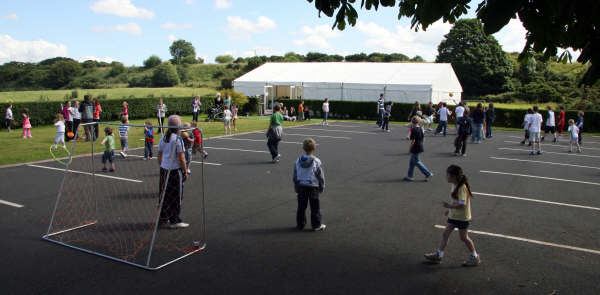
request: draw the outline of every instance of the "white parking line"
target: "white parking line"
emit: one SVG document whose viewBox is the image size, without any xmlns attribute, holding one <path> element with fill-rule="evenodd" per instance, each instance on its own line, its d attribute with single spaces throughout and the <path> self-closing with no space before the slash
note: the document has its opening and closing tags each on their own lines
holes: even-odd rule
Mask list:
<svg viewBox="0 0 600 295">
<path fill-rule="evenodd" d="M 546 144 L 542 143 L 542 147 L 544 148 L 551 147 L 561 148 L 566 150 L 568 147 L 568 145 L 560 145 L 548 143 Z M 582 149 L 585 151 L 586 150 L 600 150 L 600 148 L 583 147 Z M 520 142 L 516 141 L 504 141 L 504 143 L 511 143 L 520 144 Z"/>
<path fill-rule="evenodd" d="M 229 148 L 211 147 L 203 147 L 206 149 L 227 150 L 232 151 L 252 152 L 257 153 L 270 153 L 266 151 L 249 150 L 243 149 L 233 149 Z"/>
<path fill-rule="evenodd" d="M 190 161 L 193 163 L 202 164 L 202 163 L 206 165 L 222 166 L 222 164 L 218 163 L 203 162 L 197 161 Z M 128 155 L 126 156 L 131 157 L 143 158 L 143 156 L 135 155 L 128 154 Z"/>
<path fill-rule="evenodd" d="M 346 139 L 350 140 L 353 138 L 349 137 L 345 137 L 331 136 L 317 135 L 299 134 L 295 134 L 285 133 L 282 135 L 287 136 L 296 136 L 313 137 L 327 138 L 340 139 Z"/>
<path fill-rule="evenodd" d="M 335 130 L 325 129 L 309 128 L 297 127 L 293 129 L 296 130 L 308 130 L 319 131 L 338 132 L 350 133 L 365 134 L 375 134 L 375 132 L 358 131 L 340 130 Z M 378 133 L 380 133 L 379 131 Z"/>
<path fill-rule="evenodd" d="M 596 207 L 578 205 L 565 203 L 548 201 L 536 199 L 526 198 L 511 196 L 492 194 L 476 192 L 472 192 L 472 194 L 476 195 L 492 197 L 500 198 L 511 199 L 526 201 L 541 203 L 554 205 L 570 207 L 585 209 L 595 210 L 600 211 L 600 208 Z"/>
<path fill-rule="evenodd" d="M 578 247 L 547 242 L 508 235 L 499 234 L 481 231 L 469 230 L 469 233 L 477 234 L 508 239 L 520 241 L 535 244 L 546 246 L 561 248 L 566 249 L 583 252 L 600 255 L 600 251 L 598 250 L 589 249 Z M 438 225 L 434 225 L 435 228 L 441 229 L 445 229 L 447 226 Z"/>
<path fill-rule="evenodd" d="M 585 157 L 596 158 L 600 158 L 600 156 L 586 155 L 587 154 L 577 153 L 557 152 L 551 152 L 545 151 L 542 153 L 547 154 L 556 154 L 568 156 L 576 156 Z M 499 150 L 503 150 L 522 151 L 529 152 L 532 150 L 528 149 L 524 149 L 508 148 L 498 148 Z"/>
<path fill-rule="evenodd" d="M 87 175 L 92 176 L 94 175 L 98 177 L 110 178 L 111 179 L 120 180 L 138 183 L 142 183 L 144 181 L 133 179 L 125 178 L 106 175 L 97 173 L 93 174 L 91 173 L 74 170 L 67 170 L 72 173 Z M 51 170 L 55 170 L 63 172 L 66 170 L 62 168 L 49 167 L 31 164 L 30 164 L 26 166 L 33 167 L 47 169 Z"/>
<path fill-rule="evenodd" d="M 596 167 L 579 165 L 569 164 L 563 163 L 559 163 L 543 161 L 528 160 L 522 159 L 507 158 L 497 157 L 490 157 L 491 159 L 500 160 L 514 161 L 525 162 L 537 163 L 544 164 L 556 165 L 574 167 L 581 168 L 596 169 L 600 170 L 600 167 Z"/>
<path fill-rule="evenodd" d="M 361 128 L 365 126 L 359 126 L 343 125 L 333 125 L 329 124 L 331 125 L 325 125 L 324 128 L 325 126 L 330 127 L 341 127 L 356 128 Z"/>
<path fill-rule="evenodd" d="M 534 178 L 552 180 L 565 182 L 569 182 L 585 184 L 594 185 L 600 186 L 600 183 L 589 182 L 583 181 L 574 180 L 566 179 L 555 178 L 539 176 L 520 174 L 501 172 L 491 171 L 481 170 L 480 173 L 498 174 L 505 175 L 518 176 L 523 177 Z"/>
<path fill-rule="evenodd" d="M 569 140 L 568 134 L 567 136 L 562 137 L 562 139 L 559 139 L 559 142 L 562 143 L 566 143 L 567 147 L 568 146 Z M 597 142 L 585 141 L 582 143 L 587 144 L 600 144 L 600 142 Z M 522 139 L 525 137 L 521 136 L 508 136 L 506 137 Z M 592 137 L 594 137 L 593 135 Z"/>
<path fill-rule="evenodd" d="M 228 137 L 230 138 L 217 138 L 215 139 L 222 140 L 229 140 L 240 141 L 244 141 L 261 142 L 265 143 L 268 141 L 265 139 L 258 140 L 256 139 L 248 139 L 232 138 Z M 296 142 L 280 141 L 280 143 L 289 144 L 296 144 L 301 145 L 304 143 L 300 142 Z"/>
<path fill-rule="evenodd" d="M 0 199 L 0 204 L 2 204 L 18 208 L 22 208 L 25 206 L 23 205 L 22 205 L 15 203 L 3 200 Z"/>
</svg>

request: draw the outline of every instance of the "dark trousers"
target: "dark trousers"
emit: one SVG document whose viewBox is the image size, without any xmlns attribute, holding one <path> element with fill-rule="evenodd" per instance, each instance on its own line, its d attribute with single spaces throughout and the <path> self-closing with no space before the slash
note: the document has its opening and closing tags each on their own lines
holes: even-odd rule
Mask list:
<svg viewBox="0 0 600 295">
<path fill-rule="evenodd" d="M 99 126 L 98 124 L 94 124 L 93 126 L 92 124 L 93 132 L 93 140 L 95 141 L 98 137 L 99 130 Z M 93 119 L 93 122 L 100 122 L 100 119 Z"/>
<path fill-rule="evenodd" d="M 459 153 L 459 152 L 464 155 L 466 152 L 467 141 L 468 135 L 462 134 L 461 134 L 457 136 L 455 140 L 455 153 Z"/>
<path fill-rule="evenodd" d="M 492 137 L 492 124 L 491 122 L 487 122 L 486 127 L 486 135 L 485 133 L 486 138 L 488 137 Z"/>
<path fill-rule="evenodd" d="M 65 121 L 65 130 L 66 128 L 65 137 L 65 141 L 69 141 L 73 139 L 71 138 L 69 138 L 67 134 L 70 132 L 73 132 L 73 121 Z"/>
<path fill-rule="evenodd" d="M 582 142 L 582 133 L 581 129 L 579 129 L 578 136 L 578 142 L 581 146 Z"/>
<path fill-rule="evenodd" d="M 270 152 L 273 159 L 279 154 L 278 149 L 278 145 L 281 139 L 271 138 L 269 138 L 267 142 L 267 146 Z"/>
<path fill-rule="evenodd" d="M 385 130 L 389 130 L 389 117 L 385 116 L 383 119 L 383 123 L 381 128 Z"/>
<path fill-rule="evenodd" d="M 76 137 L 80 137 L 80 134 L 78 132 L 79 126 L 81 122 L 81 119 L 73 119 L 73 133 L 74 133 Z"/>
<path fill-rule="evenodd" d="M 164 126 L 164 122 L 165 118 L 157 117 L 158 119 L 158 123 L 159 129 L 158 127 L 158 132 L 162 134 L 163 132 L 163 128 L 160 128 Z"/>
<path fill-rule="evenodd" d="M 84 127 L 84 131 L 86 139 L 86 141 L 93 140 L 95 140 L 95 137 L 93 138 L 94 134 L 95 136 L 94 132 L 95 125 L 85 125 Z M 92 123 L 93 121 L 94 120 L 86 119 L 82 119 L 81 122 L 85 124 Z"/>
<path fill-rule="evenodd" d="M 197 122 L 198 120 L 198 116 L 199 112 L 193 112 L 193 121 Z"/>
<path fill-rule="evenodd" d="M 380 109 L 379 110 L 378 119 L 376 124 L 380 127 L 382 127 L 384 114 L 384 110 Z"/>
<path fill-rule="evenodd" d="M 443 129 L 443 135 L 446 136 L 447 132 L 447 128 L 448 122 L 446 121 L 439 121 L 439 123 L 435 131 L 435 134 L 439 134 Z"/>
<path fill-rule="evenodd" d="M 164 193 L 164 201 L 163 199 L 160 215 L 160 221 L 163 223 L 168 221 L 172 224 L 178 223 L 182 221 L 180 217 L 182 199 L 183 195 L 183 178 L 181 169 L 172 170 L 168 170 L 160 167 L 159 198 L 159 204 Z"/>
<path fill-rule="evenodd" d="M 144 153 L 144 157 L 147 158 L 152 158 L 153 156 L 153 143 L 151 142 L 145 141 Z"/>
<path fill-rule="evenodd" d="M 321 215 L 319 197 L 319 192 L 318 188 L 314 187 L 299 187 L 297 197 L 298 201 L 297 218 L 297 229 L 303 229 L 306 224 L 306 217 L 305 212 L 307 208 L 308 204 L 310 204 L 311 216 L 311 225 L 313 229 L 320 227 L 321 223 Z"/>
</svg>

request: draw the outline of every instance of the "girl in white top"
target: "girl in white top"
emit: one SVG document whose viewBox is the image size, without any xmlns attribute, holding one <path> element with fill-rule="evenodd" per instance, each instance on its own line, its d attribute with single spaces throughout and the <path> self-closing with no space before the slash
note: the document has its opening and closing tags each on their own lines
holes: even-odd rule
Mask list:
<svg viewBox="0 0 600 295">
<path fill-rule="evenodd" d="M 57 128 L 54 144 L 52 148 L 56 150 L 59 143 L 62 143 L 62 147 L 66 149 L 65 140 L 65 127 L 64 118 L 62 114 L 57 114 L 56 117 L 56 121 L 54 124 Z"/>
<path fill-rule="evenodd" d="M 568 130 L 570 137 L 570 147 L 569 152 L 573 152 L 573 147 L 576 146 L 578 151 L 576 152 L 581 153 L 581 148 L 578 141 L 579 128 L 575 125 L 575 121 L 572 119 L 568 120 L 569 125 Z"/>
<path fill-rule="evenodd" d="M 225 135 L 231 134 L 231 121 L 233 117 L 233 115 L 228 106 L 226 105 L 225 104 L 223 113 L 224 123 L 224 129 Z"/>
<path fill-rule="evenodd" d="M 328 98 L 326 98 L 322 106 L 323 116 L 323 120 L 322 125 L 328 125 L 327 119 L 328 121 L 328 115 L 330 110 L 329 107 L 329 102 Z"/>
</svg>

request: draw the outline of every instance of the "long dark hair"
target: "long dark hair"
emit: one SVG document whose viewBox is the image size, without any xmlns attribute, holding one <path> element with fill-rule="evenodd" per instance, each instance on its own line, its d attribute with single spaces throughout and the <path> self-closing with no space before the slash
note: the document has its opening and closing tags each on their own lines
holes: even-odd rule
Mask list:
<svg viewBox="0 0 600 295">
<path fill-rule="evenodd" d="M 164 141 L 168 143 L 170 142 L 171 135 L 173 134 L 177 134 L 177 133 L 179 129 L 177 128 L 168 128 L 168 129 L 165 135 Z"/>
<path fill-rule="evenodd" d="M 456 186 L 455 186 L 453 191 L 450 196 L 454 199 L 458 199 L 458 191 L 461 186 L 464 185 L 466 186 L 468 193 L 468 197 L 472 197 L 472 195 L 469 183 L 468 184 L 468 179 L 466 175 L 464 175 L 462 168 L 456 165 L 450 165 L 447 169 L 447 174 L 454 176 L 456 178 L 457 182 Z"/>
</svg>

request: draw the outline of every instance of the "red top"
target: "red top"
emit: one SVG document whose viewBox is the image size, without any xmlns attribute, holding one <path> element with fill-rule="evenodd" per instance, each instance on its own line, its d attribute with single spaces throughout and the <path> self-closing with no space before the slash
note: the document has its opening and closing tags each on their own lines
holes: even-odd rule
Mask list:
<svg viewBox="0 0 600 295">
<path fill-rule="evenodd" d="M 66 122 L 67 121 L 72 121 L 71 116 L 69 110 L 69 109 L 66 105 L 62 110 L 61 112 Z"/>
<path fill-rule="evenodd" d="M 193 130 L 194 140 L 194 145 L 198 146 L 201 145 L 201 137 L 199 129 L 195 129 Z"/>
<path fill-rule="evenodd" d="M 101 104 L 99 104 L 95 106 L 93 115 L 93 119 L 99 119 L 100 113 L 102 110 L 101 106 L 99 105 Z"/>
<path fill-rule="evenodd" d="M 123 114 L 124 116 L 128 116 L 128 106 L 124 106 L 123 109 Z"/>
<path fill-rule="evenodd" d="M 564 125 L 565 123 L 565 112 L 563 111 L 562 110 L 559 114 L 558 126 L 559 125 Z"/>
</svg>

